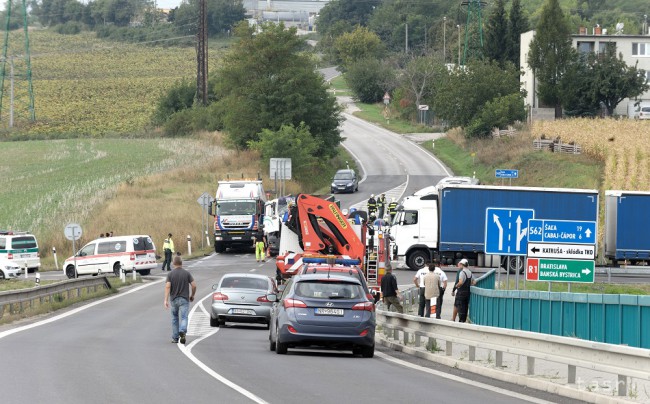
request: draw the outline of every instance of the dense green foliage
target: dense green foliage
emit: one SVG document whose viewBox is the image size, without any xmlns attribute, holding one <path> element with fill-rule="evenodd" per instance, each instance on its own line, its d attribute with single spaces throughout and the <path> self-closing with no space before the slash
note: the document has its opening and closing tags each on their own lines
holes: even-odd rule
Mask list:
<svg viewBox="0 0 650 404">
<path fill-rule="evenodd" d="M 526 117 L 526 110 L 524 104 L 523 93 L 512 93 L 486 102 L 481 110 L 466 129 L 466 133 L 468 137 L 485 137 L 489 135 L 492 128 L 503 128 L 512 123 L 525 121 Z"/>
<path fill-rule="evenodd" d="M 334 44 L 335 60 L 338 65 L 344 70 L 360 60 L 372 58 L 377 59 L 381 58 L 385 52 L 385 46 L 377 35 L 369 30 L 365 27 L 357 26 L 352 32 L 344 33 L 335 39 Z"/>
<path fill-rule="evenodd" d="M 239 40 L 224 56 L 221 64 L 210 78 L 219 109 L 222 113 L 224 128 L 233 144 L 240 148 L 246 148 L 250 143 L 258 140 L 263 129 L 278 131 L 282 126 L 293 124 L 296 128 L 304 122 L 319 145 L 313 155 L 323 157 L 333 156 L 341 139 L 338 127 L 340 120 L 340 108 L 336 103 L 335 97 L 327 93 L 322 76 L 318 73 L 313 59 L 305 52 L 306 46 L 304 39 L 297 37 L 295 28 L 285 29 L 283 24 L 263 24 L 261 32 L 257 33 L 246 24 L 241 24 L 234 30 Z"/>
<path fill-rule="evenodd" d="M 345 76 L 347 83 L 355 95 L 361 102 L 368 103 L 372 103 L 381 101 L 385 92 L 391 90 L 391 83 L 395 75 L 395 71 L 378 59 L 370 58 L 358 61 L 350 66 Z"/>
</svg>

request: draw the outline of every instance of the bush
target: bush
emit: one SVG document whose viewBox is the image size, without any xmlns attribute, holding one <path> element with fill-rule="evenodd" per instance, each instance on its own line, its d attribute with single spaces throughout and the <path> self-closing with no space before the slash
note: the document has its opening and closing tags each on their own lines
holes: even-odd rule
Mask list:
<svg viewBox="0 0 650 404">
<path fill-rule="evenodd" d="M 349 66 L 348 70 L 345 75 L 345 80 L 357 99 L 364 103 L 373 103 L 382 101 L 384 93 L 390 89 L 387 83 L 393 82 L 394 71 L 376 59 L 363 59 Z"/>
<path fill-rule="evenodd" d="M 57 33 L 65 35 L 74 35 L 78 34 L 83 30 L 83 26 L 80 22 L 70 21 L 63 24 L 57 25 L 54 29 Z"/>
<path fill-rule="evenodd" d="M 480 113 L 466 128 L 466 133 L 468 137 L 484 137 L 488 136 L 492 128 L 502 128 L 517 121 L 522 121 L 526 119 L 526 110 L 524 104 L 522 93 L 515 93 L 493 99 L 485 104 Z"/>
<path fill-rule="evenodd" d="M 189 80 L 184 79 L 175 83 L 159 100 L 152 120 L 154 124 L 159 125 L 164 123 L 175 113 L 185 109 L 191 108 L 194 103 L 194 100 L 196 92 L 196 87 L 195 83 Z"/>
</svg>

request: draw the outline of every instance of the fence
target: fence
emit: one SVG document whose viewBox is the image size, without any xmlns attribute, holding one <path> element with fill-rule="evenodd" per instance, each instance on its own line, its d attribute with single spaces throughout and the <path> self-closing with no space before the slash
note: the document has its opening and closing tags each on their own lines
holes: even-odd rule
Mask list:
<svg viewBox="0 0 650 404">
<path fill-rule="evenodd" d="M 542 150 L 546 150 L 558 153 L 577 154 L 581 154 L 581 146 L 574 143 L 563 143 L 558 139 L 554 140 L 550 139 L 534 139 L 533 142 L 533 148 L 538 151 Z"/>
<path fill-rule="evenodd" d="M 470 320 L 475 324 L 564 336 L 568 336 L 591 341 L 625 345 L 650 349 L 650 296 L 572 293 L 534 291 L 494 290 L 495 270 L 486 274 L 479 284 L 471 289 Z"/>
<path fill-rule="evenodd" d="M 51 303 L 57 303 L 76 298 L 105 289 L 112 289 L 111 285 L 106 276 L 97 276 L 80 279 L 67 280 L 50 285 L 12 291 L 0 292 L 0 319 L 23 314 L 32 311 L 37 310 L 40 305 Z"/>
</svg>

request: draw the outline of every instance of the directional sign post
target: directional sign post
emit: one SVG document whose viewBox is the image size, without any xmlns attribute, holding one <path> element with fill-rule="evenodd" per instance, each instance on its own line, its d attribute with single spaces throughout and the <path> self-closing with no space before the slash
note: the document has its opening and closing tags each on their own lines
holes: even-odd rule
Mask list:
<svg viewBox="0 0 650 404">
<path fill-rule="evenodd" d="M 503 179 L 508 177 L 509 181 L 509 185 L 512 185 L 512 179 L 514 178 L 518 178 L 518 170 L 514 169 L 496 169 L 495 172 L 495 177 L 497 178 L 501 178 L 502 180 L 502 186 L 503 184 Z"/>
<path fill-rule="evenodd" d="M 529 235 L 528 250 L 528 257 L 533 258 L 549 258 L 572 259 L 584 259 L 593 260 L 595 257 L 595 247 L 592 245 L 570 244 L 550 243 L 534 243 L 530 241 L 530 237 Z"/>
<path fill-rule="evenodd" d="M 527 245 L 528 223 L 530 219 L 534 218 L 534 210 L 528 209 L 488 208 L 486 211 L 485 246 L 485 253 L 497 255 L 515 255 L 522 256 L 527 255 Z"/>
<path fill-rule="evenodd" d="M 540 259 L 536 258 L 527 258 L 526 279 L 530 281 L 565 282 L 594 283 L 594 278 L 595 266 L 594 261 L 586 260 Z"/>
<path fill-rule="evenodd" d="M 532 219 L 528 224 L 529 231 L 528 242 L 559 243 L 584 244 L 596 245 L 596 221 L 577 221 Z"/>
</svg>

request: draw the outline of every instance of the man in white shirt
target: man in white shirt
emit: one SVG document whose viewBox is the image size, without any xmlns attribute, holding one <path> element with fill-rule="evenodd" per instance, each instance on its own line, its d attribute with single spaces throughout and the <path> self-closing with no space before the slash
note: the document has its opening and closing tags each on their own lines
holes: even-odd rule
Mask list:
<svg viewBox="0 0 650 404">
<path fill-rule="evenodd" d="M 440 292 L 437 298 L 436 307 L 436 318 L 441 320 L 441 314 L 444 295 L 447 285 L 448 278 L 444 271 L 440 267 L 441 263 L 438 259 L 434 259 L 434 263 L 435 267 L 434 273 L 438 274 L 440 278 Z"/>
<path fill-rule="evenodd" d="M 413 279 L 414 285 L 419 288 L 418 314 L 419 317 L 424 317 L 425 313 L 425 307 L 426 301 L 424 293 L 425 291 L 424 277 L 429 274 L 429 270 L 427 266 L 426 266 L 417 271 L 417 272 Z"/>
</svg>

